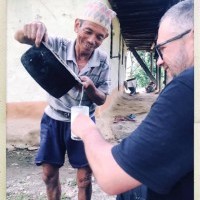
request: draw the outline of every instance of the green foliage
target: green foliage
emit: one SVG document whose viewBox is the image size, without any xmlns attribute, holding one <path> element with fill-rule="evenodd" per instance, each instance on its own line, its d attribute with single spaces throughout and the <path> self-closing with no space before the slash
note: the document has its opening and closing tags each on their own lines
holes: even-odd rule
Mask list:
<svg viewBox="0 0 200 200">
<path fill-rule="evenodd" d="M 129 52 L 129 56 L 128 56 L 131 62 L 130 66 L 128 67 L 127 68 L 127 79 L 129 79 L 135 77 L 137 81 L 137 87 L 139 88 L 146 87 L 150 81 L 149 77 L 148 77 L 143 69 L 132 54 L 132 53 Z M 143 61 L 149 69 L 151 72 L 150 68 L 151 64 L 151 53 L 149 52 L 143 51 L 139 51 L 137 52 Z M 156 63 L 155 59 L 153 59 L 152 68 L 153 69 L 152 72 L 153 76 L 155 76 L 156 70 Z"/>
</svg>

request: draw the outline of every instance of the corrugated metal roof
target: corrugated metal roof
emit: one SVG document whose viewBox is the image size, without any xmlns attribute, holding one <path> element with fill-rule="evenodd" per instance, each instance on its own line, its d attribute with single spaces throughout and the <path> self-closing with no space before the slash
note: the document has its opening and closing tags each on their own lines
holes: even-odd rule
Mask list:
<svg viewBox="0 0 200 200">
<path fill-rule="evenodd" d="M 111 3 L 112 8 L 117 14 L 120 24 L 121 29 L 121 33 L 126 44 L 129 49 L 135 48 L 137 50 L 145 50 L 150 51 L 153 43 L 156 39 L 157 35 L 159 21 L 160 19 L 167 9 L 176 3 L 177 3 L 181 0 L 107 0 Z"/>
</svg>

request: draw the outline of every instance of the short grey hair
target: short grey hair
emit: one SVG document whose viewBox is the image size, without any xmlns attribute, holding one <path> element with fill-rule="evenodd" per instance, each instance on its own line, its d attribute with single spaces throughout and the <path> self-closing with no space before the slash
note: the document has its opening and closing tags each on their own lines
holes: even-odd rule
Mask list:
<svg viewBox="0 0 200 200">
<path fill-rule="evenodd" d="M 173 27 L 175 32 L 180 31 L 184 31 L 195 28 L 194 27 L 194 4 L 193 0 L 185 0 L 176 4 L 169 9 L 163 16 L 160 21 L 160 25 L 165 19 L 169 19 L 172 27 Z"/>
</svg>

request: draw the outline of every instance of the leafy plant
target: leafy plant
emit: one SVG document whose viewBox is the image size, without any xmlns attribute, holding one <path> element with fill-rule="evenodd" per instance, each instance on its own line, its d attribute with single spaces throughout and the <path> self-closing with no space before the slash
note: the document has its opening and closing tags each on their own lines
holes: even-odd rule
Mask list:
<svg viewBox="0 0 200 200">
<path fill-rule="evenodd" d="M 136 59 L 131 52 L 128 52 L 128 59 L 130 59 L 130 64 L 131 65 L 127 66 L 126 75 L 126 79 L 130 79 L 135 77 L 137 81 L 137 87 L 140 88 L 146 87 L 149 83 L 151 81 L 145 72 Z M 154 52 L 153 55 L 149 52 L 145 51 L 137 51 L 140 57 L 151 72 L 154 77 L 156 76 L 156 61 L 154 58 Z M 164 79 L 164 73 L 165 72 L 161 71 L 161 78 Z M 150 69 L 151 65 L 151 56 L 153 56 L 152 61 L 152 70 Z"/>
</svg>

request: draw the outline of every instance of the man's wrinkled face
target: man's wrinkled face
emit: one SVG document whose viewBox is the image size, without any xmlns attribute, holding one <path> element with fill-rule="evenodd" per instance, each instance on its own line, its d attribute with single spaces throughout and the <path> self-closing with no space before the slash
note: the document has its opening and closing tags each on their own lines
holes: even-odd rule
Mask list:
<svg viewBox="0 0 200 200">
<path fill-rule="evenodd" d="M 166 71 L 169 78 L 172 78 L 176 76 L 187 68 L 188 68 L 188 61 L 190 60 L 188 52 L 188 46 L 187 44 L 188 36 L 190 33 L 190 29 L 188 32 L 187 30 L 181 31 L 174 31 L 174 30 L 169 20 L 164 20 L 161 24 L 158 33 L 157 45 L 159 49 L 158 53 L 160 54 L 157 63 L 158 66 L 162 66 Z M 166 42 L 166 41 L 170 41 L 171 42 Z M 162 44 L 164 45 L 159 45 Z"/>
<path fill-rule="evenodd" d="M 75 31 L 77 34 L 77 39 L 76 44 L 79 50 L 84 53 L 89 54 L 91 54 L 95 49 L 101 45 L 104 40 L 108 35 L 108 33 L 107 29 L 95 23 L 88 21 L 84 21 L 77 19 L 75 22 Z"/>
</svg>

